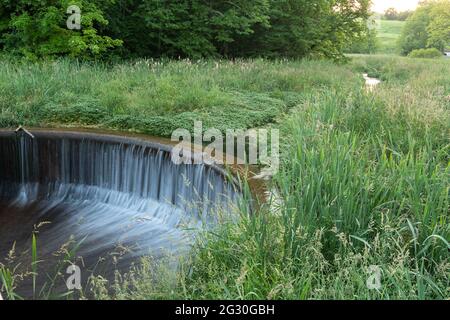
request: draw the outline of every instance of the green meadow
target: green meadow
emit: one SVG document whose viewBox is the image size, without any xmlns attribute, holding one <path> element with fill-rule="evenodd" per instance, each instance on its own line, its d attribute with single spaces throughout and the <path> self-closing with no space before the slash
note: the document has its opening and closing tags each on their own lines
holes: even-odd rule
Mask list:
<svg viewBox="0 0 450 320">
<path fill-rule="evenodd" d="M 405 21 L 401 21 L 389 20 L 378 19 L 376 22 L 377 35 L 378 43 L 378 53 L 387 54 L 398 54 L 400 50 L 398 44 L 398 40 L 401 34 L 403 28 L 405 24 Z"/>
</svg>

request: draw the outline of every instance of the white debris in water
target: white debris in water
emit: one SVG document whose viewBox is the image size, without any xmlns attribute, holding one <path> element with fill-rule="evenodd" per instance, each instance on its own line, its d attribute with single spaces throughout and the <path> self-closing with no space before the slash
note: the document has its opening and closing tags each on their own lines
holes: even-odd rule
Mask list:
<svg viewBox="0 0 450 320">
<path fill-rule="evenodd" d="M 270 167 L 266 167 L 262 168 L 259 174 L 252 177 L 251 179 L 268 181 L 272 179 L 272 177 L 276 174 L 276 170 L 274 168 Z"/>
<path fill-rule="evenodd" d="M 284 205 L 284 201 L 283 199 L 276 188 L 271 188 L 270 190 L 265 193 L 266 199 L 270 205 L 271 211 L 274 214 L 280 214 L 282 209 Z"/>
<path fill-rule="evenodd" d="M 363 77 L 365 81 L 367 91 L 371 92 L 372 91 L 373 91 L 376 86 L 381 83 L 381 80 L 380 80 L 376 78 L 369 77 L 367 73 L 365 73 L 364 72 Z"/>
</svg>

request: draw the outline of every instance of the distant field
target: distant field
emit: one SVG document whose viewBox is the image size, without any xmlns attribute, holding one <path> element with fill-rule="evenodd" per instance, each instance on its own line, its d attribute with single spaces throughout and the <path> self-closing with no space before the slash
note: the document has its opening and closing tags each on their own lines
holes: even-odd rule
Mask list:
<svg viewBox="0 0 450 320">
<path fill-rule="evenodd" d="M 399 50 L 397 46 L 397 41 L 400 36 L 403 27 L 405 23 L 404 21 L 395 21 L 381 20 L 381 19 L 376 21 L 378 34 L 379 46 L 378 53 L 398 53 Z"/>
</svg>

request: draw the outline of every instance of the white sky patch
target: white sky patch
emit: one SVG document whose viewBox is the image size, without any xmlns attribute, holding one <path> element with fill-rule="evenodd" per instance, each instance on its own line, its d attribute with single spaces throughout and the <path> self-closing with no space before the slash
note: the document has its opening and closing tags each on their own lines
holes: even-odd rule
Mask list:
<svg viewBox="0 0 450 320">
<path fill-rule="evenodd" d="M 400 11 L 412 10 L 416 9 L 417 6 L 419 2 L 419 0 L 372 0 L 373 4 L 372 8 L 374 12 L 380 13 L 384 13 L 385 10 L 392 7 Z"/>
</svg>

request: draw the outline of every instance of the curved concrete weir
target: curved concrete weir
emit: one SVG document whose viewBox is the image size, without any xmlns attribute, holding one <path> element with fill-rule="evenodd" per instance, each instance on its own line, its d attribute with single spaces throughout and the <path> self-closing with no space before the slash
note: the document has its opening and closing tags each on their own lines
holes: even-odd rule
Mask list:
<svg viewBox="0 0 450 320">
<path fill-rule="evenodd" d="M 38 130 L 33 130 L 34 139 L 25 134 L 18 135 L 10 131 L 0 131 L 0 261 L 16 242 L 16 253 L 31 248 L 31 235 L 34 227 L 40 223 L 38 238 L 38 259 L 44 261 L 40 268 L 49 269 L 54 258 L 53 254 L 73 235 L 75 240 L 85 239 L 76 255 L 82 256 L 86 267 L 96 264 L 99 258 L 107 256 L 118 247 L 127 248 L 119 264 L 123 267 L 128 266 L 137 256 L 150 255 L 158 257 L 165 254 L 179 255 L 187 251 L 196 233 L 191 231 L 214 223 L 217 212 L 230 212 L 241 196 L 235 183 L 229 181 L 221 167 L 202 165 L 176 165 L 171 160 L 171 146 L 150 140 L 97 133 Z"/>
</svg>

